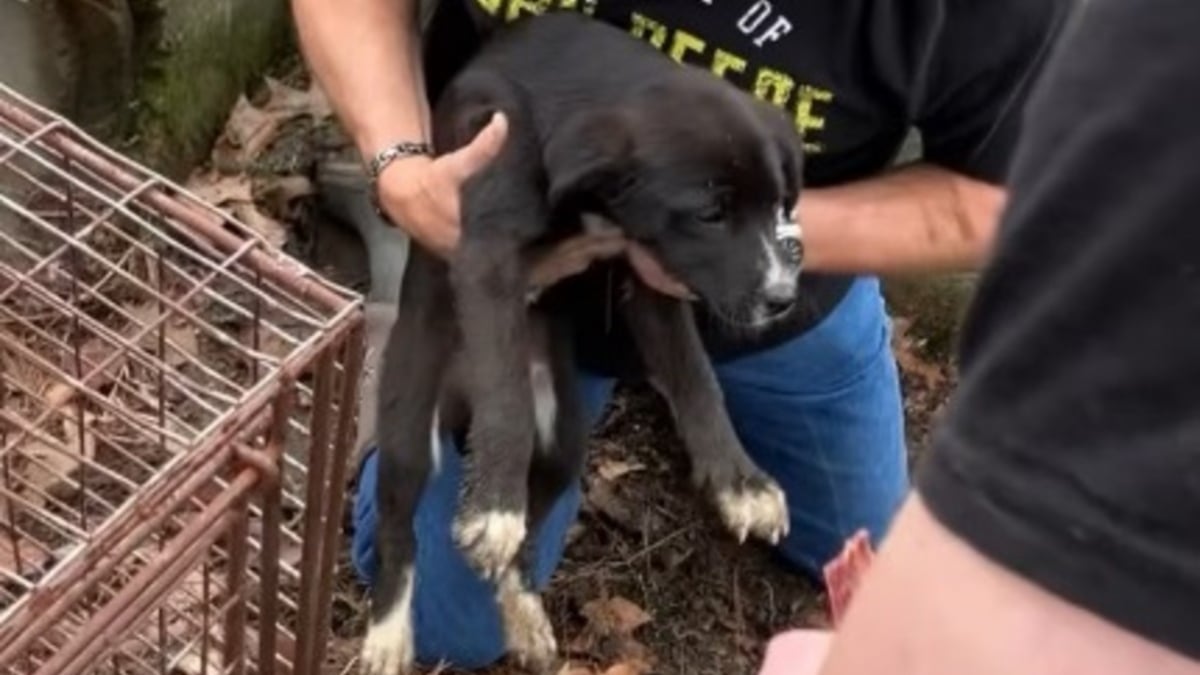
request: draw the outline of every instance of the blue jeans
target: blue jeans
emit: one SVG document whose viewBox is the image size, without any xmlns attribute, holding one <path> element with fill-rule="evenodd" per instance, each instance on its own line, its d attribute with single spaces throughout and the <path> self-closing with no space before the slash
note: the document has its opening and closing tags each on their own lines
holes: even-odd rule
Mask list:
<svg viewBox="0 0 1200 675">
<path fill-rule="evenodd" d="M 877 543 L 908 489 L 903 416 L 897 368 L 890 349 L 890 329 L 877 279 L 859 278 L 838 307 L 816 327 L 787 343 L 715 366 L 733 424 L 749 455 L 780 484 L 787 497 L 791 523 L 789 536 L 779 545 L 779 553 L 801 571 L 816 576 L 852 532 L 865 527 Z M 418 544 L 413 605 L 417 660 L 428 665 L 442 660 L 461 668 L 479 668 L 493 663 L 504 654 L 503 633 L 491 586 L 471 570 L 452 540 L 450 529 L 456 507 L 461 470 L 458 454 L 446 450 L 440 473 L 432 477 L 418 506 L 414 526 Z M 370 584 L 376 565 L 374 548 L 376 453 L 370 452 L 361 467 L 354 506 L 353 562 L 360 576 Z M 576 517 L 582 497 L 577 485 L 553 508 L 537 535 L 535 584 L 544 589 L 563 554 L 567 529 Z M 612 394 L 613 381 L 585 375 L 581 378 L 582 397 L 591 420 L 597 422 Z"/>
</svg>

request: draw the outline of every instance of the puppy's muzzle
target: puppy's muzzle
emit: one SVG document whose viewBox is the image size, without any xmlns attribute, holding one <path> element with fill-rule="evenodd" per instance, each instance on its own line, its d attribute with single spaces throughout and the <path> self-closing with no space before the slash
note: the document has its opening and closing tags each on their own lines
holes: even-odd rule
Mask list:
<svg viewBox="0 0 1200 675">
<path fill-rule="evenodd" d="M 773 242 L 764 237 L 764 248 L 765 268 L 761 290 L 761 311 L 757 312 L 766 322 L 775 319 L 791 310 L 797 299 L 800 268 L 803 256 L 803 250 L 800 225 L 789 217 L 785 211 L 781 209 L 775 224 Z"/>
</svg>

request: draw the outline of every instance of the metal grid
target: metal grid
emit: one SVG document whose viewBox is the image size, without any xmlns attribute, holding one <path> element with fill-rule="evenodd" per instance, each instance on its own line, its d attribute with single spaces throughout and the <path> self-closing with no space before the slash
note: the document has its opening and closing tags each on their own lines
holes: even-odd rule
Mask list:
<svg viewBox="0 0 1200 675">
<path fill-rule="evenodd" d="M 67 122 L 0 84 L 0 673 L 315 673 L 323 660 L 350 442 L 354 439 L 362 352 L 362 312 L 358 296 L 327 282 L 268 245 L 261 237 L 162 178 L 109 150 Z"/>
</svg>

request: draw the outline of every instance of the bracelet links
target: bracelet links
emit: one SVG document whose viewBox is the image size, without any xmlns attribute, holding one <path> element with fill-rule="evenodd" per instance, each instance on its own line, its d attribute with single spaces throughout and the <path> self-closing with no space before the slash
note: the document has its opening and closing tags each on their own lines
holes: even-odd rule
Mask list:
<svg viewBox="0 0 1200 675">
<path fill-rule="evenodd" d="M 376 180 L 385 168 L 397 159 L 416 156 L 432 156 L 433 152 L 430 144 L 426 142 L 419 142 L 403 141 L 388 146 L 381 150 L 372 157 L 367 166 L 368 173 L 372 181 Z"/>
</svg>

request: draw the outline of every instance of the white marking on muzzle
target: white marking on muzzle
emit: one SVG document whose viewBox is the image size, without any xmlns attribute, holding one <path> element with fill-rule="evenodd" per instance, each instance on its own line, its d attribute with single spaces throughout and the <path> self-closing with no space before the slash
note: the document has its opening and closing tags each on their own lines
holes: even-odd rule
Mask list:
<svg viewBox="0 0 1200 675">
<path fill-rule="evenodd" d="M 764 234 L 762 241 L 765 268 L 762 279 L 762 294 L 773 302 L 783 304 L 791 301 L 795 298 L 798 281 L 798 268 L 782 256 L 775 241 Z"/>
</svg>

